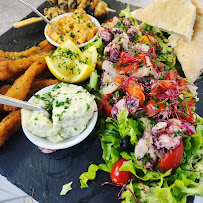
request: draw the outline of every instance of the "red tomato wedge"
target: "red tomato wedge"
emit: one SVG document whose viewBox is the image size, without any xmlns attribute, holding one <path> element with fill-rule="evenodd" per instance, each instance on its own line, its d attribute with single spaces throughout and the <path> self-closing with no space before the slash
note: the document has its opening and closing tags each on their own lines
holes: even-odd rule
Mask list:
<svg viewBox="0 0 203 203">
<path fill-rule="evenodd" d="M 182 143 L 181 141 L 180 145 L 173 150 L 172 151 L 171 153 L 169 152 L 166 153 L 159 162 L 158 165 L 162 170 L 164 172 L 165 172 L 178 166 L 182 158 L 184 151 L 183 141 Z"/>
<path fill-rule="evenodd" d="M 132 174 L 131 172 L 127 171 L 119 171 L 120 167 L 122 166 L 123 162 L 127 161 L 126 159 L 122 158 L 120 158 L 113 166 L 111 170 L 110 176 L 112 181 L 117 184 L 123 184 L 127 183 L 127 181 L 131 178 Z"/>
</svg>

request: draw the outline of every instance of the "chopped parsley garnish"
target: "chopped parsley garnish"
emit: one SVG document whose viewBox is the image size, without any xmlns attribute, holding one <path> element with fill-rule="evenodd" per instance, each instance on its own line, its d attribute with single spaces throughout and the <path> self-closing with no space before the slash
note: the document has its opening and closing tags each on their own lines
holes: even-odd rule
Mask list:
<svg viewBox="0 0 203 203">
<path fill-rule="evenodd" d="M 88 111 L 90 109 L 90 105 L 87 103 L 86 102 L 87 108 Z"/>
<path fill-rule="evenodd" d="M 89 21 L 87 24 L 87 25 L 89 28 L 93 28 L 92 27 L 90 23 Z"/>
<path fill-rule="evenodd" d="M 145 165 L 152 160 L 151 155 L 150 157 L 150 153 L 147 153 L 140 159 L 137 160 L 141 160 L 143 164 L 144 165 Z"/>
<path fill-rule="evenodd" d="M 123 26 L 123 30 L 126 31 L 130 28 L 127 26 Z"/>
<path fill-rule="evenodd" d="M 70 37 L 74 38 L 75 36 L 75 35 L 72 31 L 70 34 Z"/>
<path fill-rule="evenodd" d="M 116 27 L 119 28 L 121 27 L 122 23 L 123 22 L 117 22 Z"/>
<path fill-rule="evenodd" d="M 182 132 L 179 130 L 174 132 L 174 137 L 177 137 L 178 135 L 182 135 Z"/>
<path fill-rule="evenodd" d="M 158 105 L 160 104 L 156 104 L 154 105 L 156 112 L 158 110 L 160 106 Z"/>
<path fill-rule="evenodd" d="M 22 55 L 18 57 L 16 58 L 19 59 L 20 59 L 25 57 L 26 56 Z M 36 51 L 36 50 L 35 49 L 35 51 Z"/>
<path fill-rule="evenodd" d="M 63 36 L 60 36 L 60 39 L 63 43 L 64 41 Z"/>
<path fill-rule="evenodd" d="M 59 107 L 64 105 L 66 103 L 64 102 L 60 102 L 56 101 L 56 107 Z"/>
</svg>

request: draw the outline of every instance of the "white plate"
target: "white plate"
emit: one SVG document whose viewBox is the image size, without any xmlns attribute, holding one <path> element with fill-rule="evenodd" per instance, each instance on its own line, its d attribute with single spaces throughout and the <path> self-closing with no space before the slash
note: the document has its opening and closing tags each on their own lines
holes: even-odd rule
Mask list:
<svg viewBox="0 0 203 203">
<path fill-rule="evenodd" d="M 88 124 L 87 128 L 80 134 L 73 137 L 67 139 L 61 142 L 57 143 L 53 143 L 49 141 L 44 138 L 39 137 L 31 133 L 25 126 L 23 122 L 21 122 L 22 124 L 22 128 L 26 136 L 31 142 L 39 147 L 43 147 L 41 148 L 56 150 L 68 148 L 73 146 L 81 142 L 91 133 L 95 126 L 97 121 L 98 115 L 97 106 L 95 101 L 96 110 L 93 114 L 92 118 L 91 119 Z M 35 94 L 50 92 L 53 88 L 56 85 L 52 85 L 45 88 L 44 88 L 36 93 Z M 33 95 L 28 102 L 32 103 L 34 101 L 35 97 Z"/>
<path fill-rule="evenodd" d="M 61 45 L 59 44 L 54 41 L 46 34 L 47 28 L 48 26 L 46 25 L 44 32 L 44 34 L 47 40 L 53 45 L 57 47 Z M 90 40 L 89 41 L 79 45 L 76 45 L 80 48 L 83 47 L 89 43 L 90 42 L 94 42 L 98 36 L 98 31 L 97 34 Z M 92 16 L 87 14 L 90 18 L 91 22 L 95 24 L 99 29 L 100 25 L 100 24 L 97 19 Z M 58 16 L 51 20 L 51 22 L 57 20 L 58 20 L 63 17 L 69 15 L 73 13 L 71 11 L 70 13 L 66 13 Z"/>
</svg>

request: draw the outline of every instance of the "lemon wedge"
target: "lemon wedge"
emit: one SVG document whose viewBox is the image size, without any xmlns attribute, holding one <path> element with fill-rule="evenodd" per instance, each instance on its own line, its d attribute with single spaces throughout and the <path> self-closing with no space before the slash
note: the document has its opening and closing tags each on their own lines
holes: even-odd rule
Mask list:
<svg viewBox="0 0 203 203">
<path fill-rule="evenodd" d="M 95 46 L 92 46 L 85 51 L 83 52 L 70 40 L 68 40 L 62 44 L 56 50 L 53 55 L 45 57 L 48 67 L 54 76 L 59 80 L 71 83 L 77 83 L 82 82 L 89 78 L 91 74 L 95 69 L 96 64 L 97 60 L 97 51 Z"/>
<path fill-rule="evenodd" d="M 82 53 L 80 49 L 74 44 L 74 42 L 69 39 L 70 40 L 68 40 L 64 42 L 57 48 L 53 54 L 54 55 L 60 55 L 58 54 L 62 55 L 63 54 L 65 56 L 69 56 L 67 55 L 71 52 L 70 51 L 79 58 L 79 57 Z M 68 52 L 68 53 L 65 52 L 69 51 Z"/>
<path fill-rule="evenodd" d="M 83 62 L 89 65 L 94 68 L 96 67 L 97 60 L 97 56 L 98 54 L 95 46 L 94 45 L 90 47 L 81 54 L 80 57 Z"/>
</svg>

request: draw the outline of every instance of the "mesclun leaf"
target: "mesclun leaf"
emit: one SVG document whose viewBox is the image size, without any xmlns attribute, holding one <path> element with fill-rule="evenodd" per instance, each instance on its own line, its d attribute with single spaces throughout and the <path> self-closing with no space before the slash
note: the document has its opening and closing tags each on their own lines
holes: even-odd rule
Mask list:
<svg viewBox="0 0 203 203">
<path fill-rule="evenodd" d="M 150 170 L 149 169 L 145 169 L 134 162 L 136 161 L 129 160 L 129 161 L 124 162 L 120 168 L 120 171 L 129 171 L 138 178 L 144 181 L 155 180 L 160 180 L 164 177 L 169 176 L 171 174 L 171 170 L 169 170 L 165 173 L 163 174 L 159 172 Z"/>
<path fill-rule="evenodd" d="M 68 191 L 69 192 L 71 190 L 72 190 L 71 186 L 73 182 L 70 182 L 70 183 L 63 185 L 62 189 L 60 193 L 60 195 L 66 195 Z"/>
<path fill-rule="evenodd" d="M 124 9 L 122 10 L 121 11 L 119 15 L 121 17 L 129 18 L 130 20 L 134 22 L 135 25 L 138 25 L 137 20 L 131 16 L 131 14 L 129 6 Z"/>
<path fill-rule="evenodd" d="M 138 143 L 138 139 L 137 135 L 140 136 L 141 134 L 141 133 L 138 128 L 138 122 L 132 118 L 128 118 L 128 112 L 126 108 L 123 112 L 117 115 L 119 131 L 121 138 L 123 138 L 127 136 L 127 135 L 131 137 L 131 142 L 134 146 L 135 145 Z"/>
<path fill-rule="evenodd" d="M 101 141 L 103 152 L 102 158 L 105 160 L 107 166 L 111 169 L 113 167 L 114 163 L 118 161 L 120 156 L 118 150 L 114 147 L 111 145 L 106 144 L 104 141 Z"/>
<path fill-rule="evenodd" d="M 189 136 L 184 136 L 183 138 L 184 148 L 184 152 L 183 161 L 187 163 L 187 164 L 192 163 L 193 163 L 193 159 L 194 161 L 197 155 L 197 151 L 200 150 L 201 146 L 202 146 L 203 138 L 198 132 L 197 134 L 196 134 Z"/>
<path fill-rule="evenodd" d="M 195 123 L 197 124 L 196 128 L 196 132 L 199 133 L 203 138 L 203 118 L 201 117 L 196 114 L 196 118 Z"/>
<path fill-rule="evenodd" d="M 79 180 L 80 178 L 81 188 L 87 188 L 88 186 L 87 181 L 90 180 L 94 180 L 96 176 L 96 172 L 98 171 L 99 167 L 97 165 L 93 164 L 91 164 L 88 169 L 88 172 L 84 172 L 84 173 L 80 175 Z"/>
</svg>

